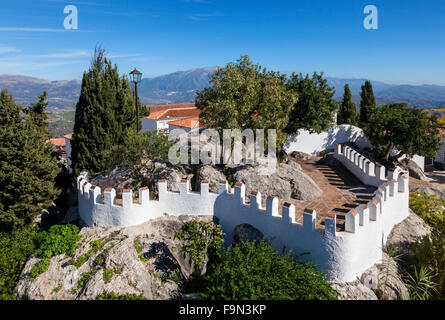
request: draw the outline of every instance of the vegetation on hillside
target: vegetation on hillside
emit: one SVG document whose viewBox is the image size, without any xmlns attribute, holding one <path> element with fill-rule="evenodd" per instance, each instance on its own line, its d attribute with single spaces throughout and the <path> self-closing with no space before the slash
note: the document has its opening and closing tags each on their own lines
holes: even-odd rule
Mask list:
<svg viewBox="0 0 445 320">
<path fill-rule="evenodd" d="M 428 196 L 414 191 L 410 196 L 410 208 L 418 215 L 430 226 L 432 231 L 430 237 L 426 236 L 415 245 L 414 269 L 410 278 L 411 296 L 416 299 L 445 299 L 445 200 L 439 199 L 435 196 Z"/>
<path fill-rule="evenodd" d="M 313 265 L 301 263 L 290 253 L 282 255 L 272 248 L 268 242 L 263 240 L 259 242 L 243 242 L 232 245 L 218 254 L 216 262 L 213 263 L 205 276 L 199 277 L 191 284 L 190 290 L 204 299 L 231 300 L 256 300 L 260 299 L 269 300 L 332 300 L 337 299 L 337 294 L 325 280 L 323 274 L 316 271 Z"/>
<path fill-rule="evenodd" d="M 0 229 L 8 230 L 29 225 L 36 216 L 40 214 L 52 204 L 60 192 L 55 185 L 55 179 L 59 170 L 51 145 L 44 142 L 51 136 L 46 126 L 46 92 L 40 97 L 38 102 L 30 107 L 25 109 L 17 105 L 5 88 L 0 95 Z"/>
<path fill-rule="evenodd" d="M 368 120 L 364 126 L 364 131 L 371 143 L 376 149 L 376 159 L 391 167 L 404 155 L 409 156 L 419 155 L 432 158 L 439 147 L 438 127 L 437 116 L 430 114 L 424 110 L 414 107 L 410 107 L 405 103 L 386 105 L 375 108 L 368 116 Z"/>
</svg>

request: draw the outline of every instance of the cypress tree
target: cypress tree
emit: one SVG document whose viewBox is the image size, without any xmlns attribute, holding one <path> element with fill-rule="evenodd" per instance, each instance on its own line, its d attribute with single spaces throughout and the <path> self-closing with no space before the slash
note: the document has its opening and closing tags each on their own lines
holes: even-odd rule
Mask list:
<svg viewBox="0 0 445 320">
<path fill-rule="evenodd" d="M 125 134 L 126 130 L 135 130 L 136 125 L 134 101 L 127 77 L 119 77 L 117 66 L 112 67 L 111 61 L 106 59 L 102 48 L 96 49 L 95 56 L 92 62 L 90 69 L 84 73 L 82 82 L 81 93 L 76 108 L 74 129 L 73 133 L 71 158 L 73 165 L 74 174 L 78 175 L 82 170 L 88 170 L 92 176 L 105 172 L 109 168 L 110 162 L 110 151 L 116 146 L 124 143 Z"/>
<path fill-rule="evenodd" d="M 0 147 L 0 229 L 4 230 L 29 224 L 40 213 L 51 205 L 60 192 L 55 186 L 55 178 L 59 171 L 58 165 L 53 154 L 52 145 L 46 142 L 48 131 L 44 122 L 41 127 L 36 124 L 36 117 L 31 116 L 28 111 L 28 116 L 22 116 L 21 111 L 21 106 L 17 105 L 7 91 L 3 90 L 0 95 Z M 39 119 L 43 119 L 47 115 L 43 107 L 39 112 Z M 47 102 L 40 100 L 37 104 Z"/>
<path fill-rule="evenodd" d="M 346 124 L 357 125 L 357 115 L 355 103 L 352 100 L 352 95 L 348 84 L 346 84 L 344 88 L 344 94 L 340 107 L 337 119 L 337 123 L 340 125 L 342 124 Z"/>
<path fill-rule="evenodd" d="M 47 91 L 44 91 L 40 97 L 39 95 L 39 100 L 37 103 L 33 104 L 28 108 L 23 111 L 29 116 L 29 120 L 33 122 L 37 127 L 37 128 L 41 130 L 43 134 L 46 134 L 48 138 L 51 136 L 49 131 L 47 127 L 47 122 L 48 116 L 46 112 L 46 108 L 48 107 L 47 95 Z"/>
<path fill-rule="evenodd" d="M 360 97 L 361 95 L 360 110 L 360 127 L 364 127 L 368 122 L 371 113 L 373 113 L 376 109 L 376 103 L 371 82 L 367 80 L 364 85 L 361 86 L 361 92 Z"/>
</svg>

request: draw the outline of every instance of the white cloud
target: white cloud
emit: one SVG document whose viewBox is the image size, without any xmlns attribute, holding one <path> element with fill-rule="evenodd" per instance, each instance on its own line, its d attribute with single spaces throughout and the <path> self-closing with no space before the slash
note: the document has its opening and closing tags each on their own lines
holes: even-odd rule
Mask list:
<svg viewBox="0 0 445 320">
<path fill-rule="evenodd" d="M 21 50 L 13 47 L 7 46 L 0 46 L 0 54 L 14 53 L 21 52 Z"/>
</svg>

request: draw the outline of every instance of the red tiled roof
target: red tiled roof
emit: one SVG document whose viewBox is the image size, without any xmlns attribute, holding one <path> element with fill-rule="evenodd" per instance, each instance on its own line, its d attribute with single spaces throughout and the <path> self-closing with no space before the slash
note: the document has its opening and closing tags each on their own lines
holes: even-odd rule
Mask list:
<svg viewBox="0 0 445 320">
<path fill-rule="evenodd" d="M 192 117 L 184 119 L 169 121 L 168 124 L 171 125 L 172 125 L 180 127 L 187 128 L 191 129 L 199 127 L 200 128 L 204 127 L 199 121 L 199 117 Z"/>
<path fill-rule="evenodd" d="M 439 134 L 440 138 L 445 139 L 445 127 L 439 127 Z"/>
<path fill-rule="evenodd" d="M 150 115 L 145 118 L 156 120 L 175 118 L 198 117 L 201 111 L 201 110 L 197 109 L 194 103 L 187 103 L 183 104 L 162 105 L 152 106 L 145 106 L 150 109 Z"/>
<path fill-rule="evenodd" d="M 63 137 L 70 140 L 72 140 L 72 137 L 73 133 L 70 133 L 66 135 Z"/>
<path fill-rule="evenodd" d="M 62 147 L 66 146 L 65 139 L 63 138 L 52 138 L 54 139 L 50 139 L 45 142 L 48 143 L 48 142 L 54 145 L 54 146 L 58 146 L 59 147 L 64 146 Z"/>
</svg>

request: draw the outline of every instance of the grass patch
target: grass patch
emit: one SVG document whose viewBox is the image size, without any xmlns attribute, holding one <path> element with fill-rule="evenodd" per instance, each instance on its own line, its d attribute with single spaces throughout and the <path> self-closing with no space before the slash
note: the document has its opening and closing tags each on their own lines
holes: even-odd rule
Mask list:
<svg viewBox="0 0 445 320">
<path fill-rule="evenodd" d="M 105 269 L 103 273 L 103 279 L 105 283 L 106 283 L 110 282 L 114 274 L 114 270 L 112 269 Z"/>
<path fill-rule="evenodd" d="M 44 258 L 34 265 L 30 271 L 30 274 L 28 275 L 28 279 L 33 280 L 35 279 L 47 270 L 50 264 L 50 258 Z"/>
</svg>

